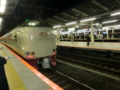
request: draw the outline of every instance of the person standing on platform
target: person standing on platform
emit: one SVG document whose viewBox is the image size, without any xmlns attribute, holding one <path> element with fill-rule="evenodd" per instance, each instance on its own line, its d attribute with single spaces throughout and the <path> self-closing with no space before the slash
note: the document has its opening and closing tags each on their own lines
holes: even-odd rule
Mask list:
<svg viewBox="0 0 120 90">
<path fill-rule="evenodd" d="M 9 90 L 9 88 L 7 80 L 5 73 L 4 66 L 5 63 L 6 65 L 8 57 L 0 57 L 0 90 Z M 2 48 L 1 47 L 1 49 L 2 49 Z"/>
<path fill-rule="evenodd" d="M 89 34 L 86 36 L 87 40 L 87 45 L 89 46 L 90 45 L 89 41 L 90 43 L 90 35 Z"/>
</svg>

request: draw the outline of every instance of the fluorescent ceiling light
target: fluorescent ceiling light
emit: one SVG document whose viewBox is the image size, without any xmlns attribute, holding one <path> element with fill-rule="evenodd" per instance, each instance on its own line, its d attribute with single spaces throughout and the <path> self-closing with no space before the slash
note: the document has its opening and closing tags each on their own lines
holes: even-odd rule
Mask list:
<svg viewBox="0 0 120 90">
<path fill-rule="evenodd" d="M 120 15 L 120 12 L 115 13 L 111 14 L 111 16 Z"/>
<path fill-rule="evenodd" d="M 58 29 L 61 30 L 65 30 L 63 29 Z"/>
<path fill-rule="evenodd" d="M 66 25 L 76 24 L 78 22 L 72 22 L 70 23 L 66 23 Z"/>
<path fill-rule="evenodd" d="M 92 18 L 88 19 L 82 20 L 79 22 L 83 22 L 95 20 L 97 18 Z"/>
<path fill-rule="evenodd" d="M 92 25 L 99 25 L 99 23 L 95 23 Z"/>
<path fill-rule="evenodd" d="M 1 0 L 1 5 L 6 5 L 6 0 Z"/>
<path fill-rule="evenodd" d="M 2 22 L 2 18 L 0 18 L 0 22 Z"/>
<path fill-rule="evenodd" d="M 1 0 L 0 3 L 0 11 L 2 14 L 5 10 L 6 0 Z"/>
<path fill-rule="evenodd" d="M 61 27 L 61 25 L 55 25 L 57 26 L 53 26 L 53 28 Z"/>
<path fill-rule="evenodd" d="M 5 6 L 0 6 L 0 12 L 3 13 L 4 13 L 5 10 Z"/>
<path fill-rule="evenodd" d="M 116 22 L 118 20 L 114 20 L 110 21 L 102 22 L 103 24 L 108 23 Z"/>
<path fill-rule="evenodd" d="M 105 26 L 102 28 L 114 27 L 120 27 L 120 25 L 115 25 L 111 26 Z"/>
</svg>

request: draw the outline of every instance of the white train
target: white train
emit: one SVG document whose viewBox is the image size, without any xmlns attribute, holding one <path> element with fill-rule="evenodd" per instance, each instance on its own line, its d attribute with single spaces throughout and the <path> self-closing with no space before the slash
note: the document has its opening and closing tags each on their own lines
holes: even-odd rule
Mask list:
<svg viewBox="0 0 120 90">
<path fill-rule="evenodd" d="M 12 49 L 21 56 L 26 59 L 26 61 L 32 65 L 33 66 L 37 68 L 37 64 L 42 64 L 43 68 L 49 68 L 52 64 L 52 66 L 56 65 L 55 61 L 56 55 L 56 51 L 55 36 L 53 32 L 53 28 L 48 25 L 47 23 L 34 20 L 29 20 L 31 21 L 27 21 L 15 28 L 8 33 L 3 36 L 0 39 L 3 43 Z"/>
</svg>

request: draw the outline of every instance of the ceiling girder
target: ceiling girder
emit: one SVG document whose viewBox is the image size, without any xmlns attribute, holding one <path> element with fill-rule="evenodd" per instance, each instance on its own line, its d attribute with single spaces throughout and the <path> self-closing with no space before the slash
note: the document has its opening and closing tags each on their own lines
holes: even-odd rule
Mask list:
<svg viewBox="0 0 120 90">
<path fill-rule="evenodd" d="M 61 13 L 61 14 L 69 17 L 75 19 L 79 19 L 75 17 L 66 13 Z"/>
<path fill-rule="evenodd" d="M 115 0 L 119 3 L 120 3 L 120 0 Z"/>
<path fill-rule="evenodd" d="M 54 25 L 54 24 L 50 22 L 46 22 L 49 23 L 47 24 Z"/>
<path fill-rule="evenodd" d="M 58 23 L 63 23 L 49 18 L 46 20 L 48 20 Z"/>
<path fill-rule="evenodd" d="M 55 18 L 62 20 L 66 22 L 70 20 L 67 20 L 57 16 L 52 16 Z"/>
<path fill-rule="evenodd" d="M 90 10 L 94 11 L 92 12 L 97 12 L 97 11 L 91 8 Z"/>
<path fill-rule="evenodd" d="M 75 8 L 74 8 L 71 10 L 77 13 L 80 13 L 84 16 L 90 16 L 88 14 L 81 11 Z"/>
<path fill-rule="evenodd" d="M 10 19 L 13 14 L 15 10 L 15 9 L 17 6 L 19 2 L 19 0 L 7 0 L 5 12 L 3 15 L 5 17 L 9 17 Z"/>
<path fill-rule="evenodd" d="M 95 0 L 93 0 L 92 3 L 93 3 L 107 11 L 109 11 L 109 8 L 106 7 Z"/>
<path fill-rule="evenodd" d="M 48 13 L 58 12 L 58 10 L 53 8 L 42 7 L 31 5 L 23 4 L 19 4 L 16 10 L 17 11 L 22 12 L 31 13 L 38 12 L 39 10 L 39 13 L 41 9 L 42 13 Z M 46 12 L 44 12 L 44 11 L 45 11 Z"/>
</svg>

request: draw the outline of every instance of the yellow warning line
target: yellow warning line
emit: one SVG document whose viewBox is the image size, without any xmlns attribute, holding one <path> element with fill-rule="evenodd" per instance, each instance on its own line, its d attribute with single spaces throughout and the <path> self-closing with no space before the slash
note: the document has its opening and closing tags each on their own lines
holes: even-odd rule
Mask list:
<svg viewBox="0 0 120 90">
<path fill-rule="evenodd" d="M 10 90 L 27 90 L 20 78 L 14 68 L 9 60 L 8 60 L 6 65 L 5 63 L 5 71 L 7 79 L 9 86 Z M 4 57 L 6 55 L 3 51 L 2 53 Z"/>
<path fill-rule="evenodd" d="M 7 61 L 7 64 L 5 66 L 5 71 L 7 78 L 10 90 L 27 90 L 20 78 L 16 72 L 10 61 Z"/>
</svg>

